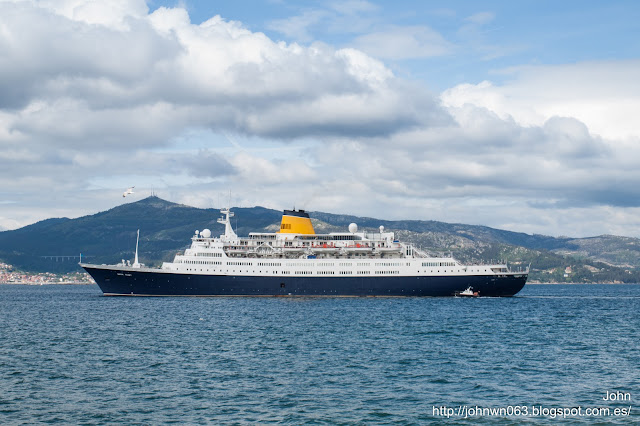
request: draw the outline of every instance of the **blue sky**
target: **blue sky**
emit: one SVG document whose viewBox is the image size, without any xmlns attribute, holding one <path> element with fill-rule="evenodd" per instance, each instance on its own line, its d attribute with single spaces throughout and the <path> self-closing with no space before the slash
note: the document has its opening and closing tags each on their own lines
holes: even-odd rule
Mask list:
<svg viewBox="0 0 640 426">
<path fill-rule="evenodd" d="M 612 234 L 640 237 L 640 124 L 636 118 L 640 105 L 640 3 L 632 1 L 427 1 L 266 1 L 51 0 L 0 0 L 0 230 L 17 228 L 49 217 L 78 217 L 140 199 L 153 191 L 163 198 L 199 207 L 220 207 L 221 194 L 232 192 L 233 205 L 316 210 L 390 219 L 418 219 L 468 223 L 538 234 L 581 236 Z M 123 200 L 121 193 L 134 184 L 137 192 Z"/>
<path fill-rule="evenodd" d="M 240 22 L 252 31 L 264 33 L 272 39 L 304 43 L 319 41 L 338 47 L 350 46 L 359 35 L 388 30 L 392 27 L 427 27 L 435 31 L 447 42 L 448 48 L 433 56 L 384 61 L 401 75 L 422 80 L 435 90 L 443 90 L 461 83 L 477 83 L 486 79 L 500 81 L 504 69 L 525 65 L 562 64 L 586 61 L 637 58 L 640 48 L 638 33 L 639 7 L 635 1 L 502 1 L 378 1 L 364 2 L 286 1 L 198 1 L 190 0 L 178 2 L 153 0 L 150 7 L 183 5 L 188 10 L 193 23 L 199 24 L 215 15 Z M 309 24 L 303 27 L 308 36 L 277 30 L 278 22 L 302 20 L 304 16 Z M 346 10 L 337 10 L 331 5 L 338 5 Z"/>
</svg>

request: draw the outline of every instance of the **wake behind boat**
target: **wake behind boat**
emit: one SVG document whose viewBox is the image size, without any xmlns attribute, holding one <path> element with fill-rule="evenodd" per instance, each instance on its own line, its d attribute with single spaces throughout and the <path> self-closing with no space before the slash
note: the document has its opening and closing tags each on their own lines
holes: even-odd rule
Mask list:
<svg viewBox="0 0 640 426">
<path fill-rule="evenodd" d="M 248 237 L 238 237 L 232 228 L 230 219 L 234 214 L 228 209 L 221 209 L 222 217 L 217 221 L 225 226 L 225 233 L 213 238 L 210 230 L 196 231 L 189 249 L 177 254 L 172 262 L 164 262 L 160 268 L 148 268 L 138 262 L 137 249 L 133 265 L 125 262 L 113 265 L 80 264 L 94 279 L 105 295 L 165 296 L 457 296 L 469 288 L 485 296 L 513 296 L 525 286 L 529 270 L 511 271 L 506 264 L 465 265 L 450 257 L 433 257 L 409 244 L 397 241 L 393 232 L 386 232 L 381 225 L 378 232 L 359 232 L 356 224 L 352 223 L 344 233 L 316 234 L 309 216 L 304 210 L 284 210 L 279 233 L 250 233 Z"/>
</svg>

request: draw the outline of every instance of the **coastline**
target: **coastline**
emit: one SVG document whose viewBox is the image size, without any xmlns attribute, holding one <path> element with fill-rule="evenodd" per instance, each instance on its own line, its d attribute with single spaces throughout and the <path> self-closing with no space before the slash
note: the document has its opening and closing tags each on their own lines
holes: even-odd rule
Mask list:
<svg viewBox="0 0 640 426">
<path fill-rule="evenodd" d="M 40 282 L 36 283 L 32 282 L 0 282 L 0 285 L 28 285 L 32 286 L 51 285 L 93 285 L 97 284 L 94 282 L 78 281 L 74 282 L 68 281 L 70 282 Z M 554 283 L 532 282 L 527 282 L 525 286 L 534 285 L 640 285 L 640 283 L 607 282 L 578 283 L 573 283 L 569 282 L 565 283 Z"/>
<path fill-rule="evenodd" d="M 95 282 L 44 282 L 40 283 L 28 282 L 0 282 L 0 285 L 27 285 L 31 286 L 52 285 L 95 285 Z"/>
<path fill-rule="evenodd" d="M 554 283 L 532 282 L 527 282 L 526 285 L 582 285 L 636 285 L 640 284 L 640 283 L 635 283 L 613 282 L 599 282 L 583 283 L 585 282 L 579 283 L 566 282 L 564 283 Z"/>
</svg>

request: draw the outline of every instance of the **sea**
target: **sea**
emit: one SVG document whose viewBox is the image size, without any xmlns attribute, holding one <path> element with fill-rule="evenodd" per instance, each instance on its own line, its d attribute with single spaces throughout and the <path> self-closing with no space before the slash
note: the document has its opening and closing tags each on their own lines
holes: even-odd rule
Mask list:
<svg viewBox="0 0 640 426">
<path fill-rule="evenodd" d="M 528 285 L 514 298 L 280 298 L 104 297 L 96 285 L 0 285 L 0 424 L 306 424 L 379 425 L 466 424 L 639 424 L 640 416 L 640 285 Z"/>
</svg>

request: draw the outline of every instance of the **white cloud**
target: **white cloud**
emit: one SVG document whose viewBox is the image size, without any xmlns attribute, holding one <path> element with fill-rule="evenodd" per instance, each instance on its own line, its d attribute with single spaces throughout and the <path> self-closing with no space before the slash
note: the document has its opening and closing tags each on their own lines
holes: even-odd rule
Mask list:
<svg viewBox="0 0 640 426">
<path fill-rule="evenodd" d="M 352 16 L 354 15 L 358 15 L 362 13 L 368 13 L 377 11 L 379 8 L 378 6 L 370 2 L 362 0 L 349 0 L 345 1 L 335 1 L 330 3 L 329 6 L 334 10 L 344 15 Z"/>
<path fill-rule="evenodd" d="M 454 47 L 453 44 L 447 41 L 437 32 L 426 26 L 408 26 L 406 27 L 393 27 L 380 31 L 374 32 L 357 37 L 354 41 L 354 45 L 365 52 L 379 58 L 395 60 L 418 58 L 423 58 L 446 55 L 451 53 Z"/>
<path fill-rule="evenodd" d="M 304 43 L 308 43 L 318 39 L 318 34 L 354 34 L 365 31 L 369 31 L 378 20 L 376 13 L 381 8 L 377 5 L 366 1 L 355 0 L 337 1 L 318 5 L 314 8 L 304 8 L 299 14 L 282 19 L 277 19 L 267 23 L 267 29 L 283 35 L 289 39 Z"/>
<path fill-rule="evenodd" d="M 468 103 L 489 109 L 504 118 L 511 117 L 524 126 L 540 125 L 553 116 L 573 117 L 585 123 L 591 133 L 610 139 L 634 140 L 640 137 L 640 122 L 637 118 L 637 112 L 640 108 L 640 86 L 637 82 L 637 77 L 640 73 L 640 61 L 636 60 L 620 61 L 587 62 L 574 64 L 550 66 L 546 65 L 521 67 L 509 70 L 507 76 L 513 77 L 499 86 L 487 81 L 476 84 L 464 84 L 453 87 L 442 94 L 444 105 L 458 107 Z"/>
<path fill-rule="evenodd" d="M 272 160 L 265 159 L 245 152 L 241 152 L 230 158 L 230 161 L 238 172 L 237 179 L 238 179 L 249 185 L 290 185 L 290 189 L 295 185 L 307 184 L 315 182 L 320 176 L 310 167 L 296 158 L 287 158 Z"/>
<path fill-rule="evenodd" d="M 199 25 L 192 25 L 184 10 L 160 8 L 149 15 L 141 15 L 136 8 L 132 14 L 121 8 L 113 8 L 109 19 L 97 22 L 77 13 L 82 3 L 78 0 L 62 4 L 56 15 L 36 2 L 2 3 L 3 43 L 11 45 L 2 75 L 3 108 L 17 110 L 16 116 L 23 116 L 35 104 L 40 105 L 39 114 L 46 114 L 50 122 L 63 122 L 59 112 L 68 116 L 67 108 L 73 108 L 77 123 L 73 127 L 83 128 L 83 116 L 103 116 L 110 108 L 125 112 L 132 118 L 138 110 L 140 123 L 144 123 L 149 109 L 166 104 L 166 111 L 180 110 L 189 116 L 180 118 L 181 125 L 208 126 L 252 133 L 259 132 L 263 126 L 255 125 L 275 105 L 285 109 L 308 110 L 308 125 L 325 133 L 340 132 L 342 124 L 332 120 L 336 115 L 320 108 L 332 108 L 336 102 L 351 109 L 360 121 L 378 123 L 377 113 L 368 118 L 368 109 L 357 109 L 362 101 L 379 92 L 399 90 L 400 86 L 388 87 L 394 76 L 380 63 L 350 50 L 337 50 L 318 44 L 308 47 L 273 42 L 261 33 L 252 33 L 236 22 L 228 22 L 217 16 Z M 294 127 L 302 135 L 305 131 L 305 117 L 296 116 L 295 127 L 283 122 L 283 137 L 291 137 Z M 418 118 L 409 114 L 401 120 L 388 121 L 391 126 L 415 122 Z M 127 22 L 126 30 L 113 22 Z M 274 126 L 265 126 L 272 135 Z"/>
<path fill-rule="evenodd" d="M 469 16 L 464 19 L 466 21 L 476 25 L 485 25 L 494 20 L 496 15 L 492 12 L 488 12 L 480 12 Z"/>
<path fill-rule="evenodd" d="M 0 142 L 3 147 L 1 175 L 7 176 L 14 160 L 30 161 L 34 175 L 45 172 L 59 180 L 68 173 L 56 173 L 56 168 L 67 167 L 78 153 L 95 158 L 105 155 L 122 157 L 137 150 L 165 147 L 188 129 L 201 128 L 286 139 L 311 135 L 335 135 L 355 133 L 363 126 L 370 134 L 389 134 L 443 114 L 433 100 L 409 99 L 405 96 L 415 89 L 402 85 L 382 63 L 352 49 L 337 50 L 322 44 L 307 46 L 274 42 L 261 33 L 252 33 L 237 22 L 227 22 L 217 15 L 199 25 L 192 25 L 184 9 L 159 8 L 149 15 L 145 2 L 99 2 L 88 0 L 70 0 L 61 2 L 0 2 L 0 44 L 3 48 L 3 66 L 0 70 Z M 89 170 L 77 169 L 76 173 L 86 176 Z M 434 114 L 416 114 L 426 108 Z M 163 162 L 158 156 L 151 156 L 154 161 Z M 407 108 L 396 108 L 401 102 Z"/>
<path fill-rule="evenodd" d="M 307 10 L 298 15 L 284 19 L 280 19 L 270 22 L 267 26 L 270 30 L 275 31 L 291 39 L 297 40 L 301 42 L 308 42 L 313 40 L 310 29 L 318 25 L 329 16 L 328 12 L 323 10 Z"/>
<path fill-rule="evenodd" d="M 128 17 L 141 18 L 149 12 L 145 0 L 110 0 L 106 2 L 99 0 L 40 0 L 39 5 L 65 17 L 71 20 L 91 24 L 97 24 L 124 30 L 129 29 L 126 21 Z"/>
</svg>

